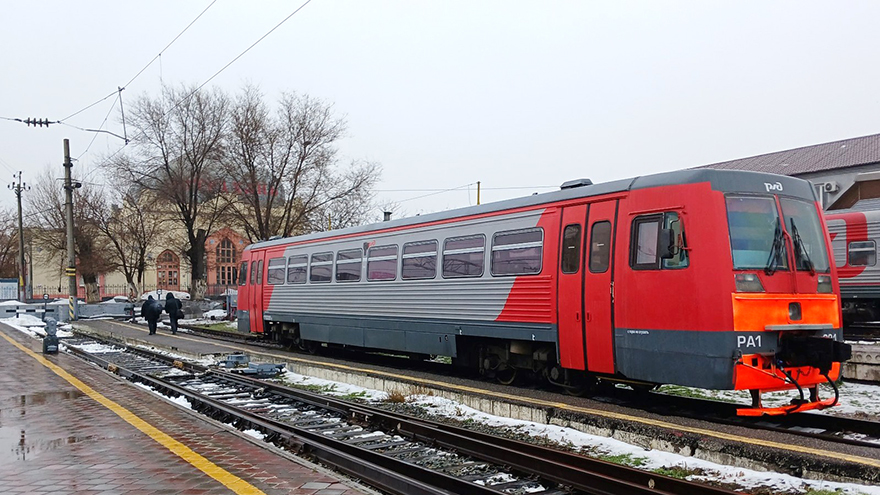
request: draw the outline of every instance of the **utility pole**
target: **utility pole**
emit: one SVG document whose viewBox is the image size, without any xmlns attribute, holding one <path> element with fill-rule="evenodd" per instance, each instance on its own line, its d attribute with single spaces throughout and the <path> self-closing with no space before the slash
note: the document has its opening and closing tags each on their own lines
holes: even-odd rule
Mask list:
<svg viewBox="0 0 880 495">
<path fill-rule="evenodd" d="M 480 190 L 481 182 L 479 181 L 477 181 L 476 185 L 477 185 L 476 205 L 480 205 Z"/>
<path fill-rule="evenodd" d="M 81 187 L 81 183 L 77 182 L 72 182 L 72 164 L 69 149 L 69 139 L 63 139 L 64 153 L 65 183 L 64 181 L 65 196 L 68 264 L 66 271 L 68 277 L 69 303 L 69 315 L 70 321 L 76 320 L 77 310 L 77 288 L 76 265 L 74 242 L 73 209 L 73 189 Z"/>
<path fill-rule="evenodd" d="M 18 215 L 19 245 L 19 258 L 18 262 L 19 268 L 19 301 L 22 303 L 26 302 L 25 280 L 26 278 L 26 267 L 24 255 L 24 247 L 23 224 L 22 214 L 21 195 L 23 191 L 31 190 L 27 184 L 22 182 L 22 173 L 20 170 L 17 175 L 18 183 L 14 182 L 7 187 L 13 190 L 17 197 Z M 17 178 L 14 174 L 12 178 Z"/>
</svg>

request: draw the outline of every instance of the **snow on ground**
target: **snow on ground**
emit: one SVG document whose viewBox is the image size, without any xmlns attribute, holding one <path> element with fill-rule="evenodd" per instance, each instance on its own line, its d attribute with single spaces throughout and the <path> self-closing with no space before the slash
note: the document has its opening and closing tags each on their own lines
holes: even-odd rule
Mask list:
<svg viewBox="0 0 880 495">
<path fill-rule="evenodd" d="M 203 318 L 209 320 L 222 320 L 226 318 L 227 314 L 226 310 L 218 309 L 214 309 L 203 313 Z"/>
<path fill-rule="evenodd" d="M 412 395 L 407 397 L 407 403 L 424 408 L 430 414 L 451 418 L 457 421 L 473 421 L 496 427 L 506 428 L 516 432 L 553 441 L 593 457 L 618 459 L 646 470 L 678 468 L 693 471 L 698 469 L 701 474 L 687 477 L 693 481 L 712 481 L 735 484 L 749 490 L 762 488 L 776 492 L 806 492 L 810 490 L 838 491 L 842 494 L 880 495 L 880 488 L 853 484 L 807 480 L 784 474 L 757 471 L 717 464 L 690 457 L 630 445 L 614 439 L 586 434 L 570 428 L 505 418 L 484 413 L 454 401 L 431 395 Z M 387 399 L 388 393 L 338 382 L 301 375 L 288 371 L 281 377 L 289 384 L 338 396 L 355 396 L 368 401 L 379 402 Z M 873 387 L 875 393 L 880 388 Z"/>
<path fill-rule="evenodd" d="M 839 391 L 839 402 L 837 406 L 819 411 L 811 411 L 810 414 L 826 414 L 844 416 L 880 416 L 880 386 L 860 383 L 844 382 L 838 385 Z M 671 385 L 664 385 L 658 391 L 662 393 L 711 399 L 740 404 L 747 406 L 751 406 L 751 397 L 749 392 L 745 390 L 709 390 Z M 767 392 L 762 395 L 762 403 L 764 407 L 776 407 L 789 405 L 792 398 L 799 397 L 796 390 L 788 391 Z M 833 397 L 834 393 L 831 385 L 823 384 L 820 388 L 820 398 L 828 398 Z"/>
<path fill-rule="evenodd" d="M 169 292 L 173 294 L 175 298 L 182 300 L 190 300 L 190 294 L 187 292 L 178 291 L 160 290 L 155 290 L 146 292 L 140 295 L 139 298 L 142 302 L 148 300 L 148 296 L 153 296 L 154 299 L 164 301 L 166 297 Z"/>
</svg>

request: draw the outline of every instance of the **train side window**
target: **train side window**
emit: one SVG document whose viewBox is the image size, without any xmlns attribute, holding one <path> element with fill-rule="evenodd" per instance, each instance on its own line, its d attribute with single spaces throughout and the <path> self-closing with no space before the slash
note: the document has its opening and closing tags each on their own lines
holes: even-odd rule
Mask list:
<svg viewBox="0 0 880 495">
<path fill-rule="evenodd" d="M 589 268 L 592 273 L 603 273 L 608 270 L 610 263 L 611 223 L 607 221 L 594 222 L 591 228 L 590 245 L 590 255 Z"/>
<path fill-rule="evenodd" d="M 392 280 L 396 279 L 397 273 L 397 267 L 398 245 L 389 245 L 387 246 L 372 247 L 368 250 L 367 259 L 367 281 L 377 281 Z"/>
<path fill-rule="evenodd" d="M 333 253 L 327 252 L 329 253 L 319 253 L 311 255 L 310 272 L 309 280 L 313 283 L 326 283 L 331 281 L 333 261 Z"/>
<path fill-rule="evenodd" d="M 339 251 L 337 255 L 336 268 L 336 282 L 356 282 L 360 280 L 361 276 L 363 253 L 362 248 Z"/>
<path fill-rule="evenodd" d="M 256 277 L 257 269 L 257 263 L 258 262 L 254 261 L 251 263 L 250 282 L 251 286 L 252 285 L 257 283 L 257 275 Z"/>
<path fill-rule="evenodd" d="M 247 281 L 247 271 L 248 261 L 242 261 L 241 266 L 239 272 L 239 279 L 238 284 L 241 286 L 246 285 Z"/>
<path fill-rule="evenodd" d="M 271 285 L 276 285 L 283 284 L 285 279 L 286 260 L 282 257 L 278 258 L 273 258 L 268 260 L 267 277 L 267 283 Z"/>
<path fill-rule="evenodd" d="M 296 256 L 292 256 L 288 258 L 287 269 L 287 284 L 306 284 L 308 259 L 306 255 L 298 255 Z"/>
<path fill-rule="evenodd" d="M 686 248 L 686 242 L 683 224 L 680 219 L 678 213 L 672 212 L 666 212 L 664 218 L 664 228 L 672 230 L 674 241 L 676 248 L 673 257 L 662 260 L 662 265 L 664 269 L 673 269 L 686 268 L 689 264 L 689 260 Z"/>
<path fill-rule="evenodd" d="M 542 267 L 543 241 L 543 228 L 538 228 L 496 233 L 493 237 L 491 264 L 491 273 L 496 276 L 517 275 L 531 275 L 540 274 Z"/>
<path fill-rule="evenodd" d="M 256 280 L 255 284 L 259 285 L 262 284 L 263 272 L 263 267 L 264 265 L 263 260 L 259 260 L 256 264 L 257 264 L 257 273 Z"/>
<path fill-rule="evenodd" d="M 876 263 L 876 242 L 872 240 L 870 241 L 864 241 L 850 242 L 848 245 L 849 266 L 874 266 Z"/>
<path fill-rule="evenodd" d="M 443 254 L 443 278 L 480 277 L 483 273 L 485 254 L 485 235 L 480 235 L 445 239 Z"/>
<path fill-rule="evenodd" d="M 436 272 L 438 252 L 438 243 L 435 239 L 430 241 L 424 241 L 407 243 L 403 245 L 401 276 L 403 280 L 428 279 L 432 279 L 436 277 Z"/>
<path fill-rule="evenodd" d="M 660 259 L 658 253 L 659 232 L 663 218 L 662 214 L 637 217 L 635 218 L 632 225 L 632 231 L 630 255 L 630 264 L 633 269 L 660 269 Z"/>
<path fill-rule="evenodd" d="M 563 232 L 563 237 L 561 259 L 560 265 L 562 273 L 570 274 L 577 273 L 579 269 L 581 240 L 581 226 L 578 224 L 572 224 L 566 226 Z"/>
</svg>

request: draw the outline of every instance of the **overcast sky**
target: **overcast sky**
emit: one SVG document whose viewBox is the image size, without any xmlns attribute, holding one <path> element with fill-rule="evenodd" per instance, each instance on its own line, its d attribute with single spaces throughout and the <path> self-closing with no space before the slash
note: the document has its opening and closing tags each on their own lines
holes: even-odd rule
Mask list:
<svg viewBox="0 0 880 495">
<path fill-rule="evenodd" d="M 549 190 L 570 179 L 586 177 L 598 182 L 678 169 L 880 132 L 879 2 L 533 1 L 433 1 L 313 0 L 209 83 L 231 93 L 251 82 L 273 100 L 283 91 L 305 93 L 332 103 L 337 114 L 348 121 L 348 136 L 338 144 L 342 161 L 368 160 L 380 163 L 383 171 L 377 199 L 398 202 L 400 217 L 476 204 L 474 183 L 482 181 L 482 203 Z M 25 182 L 34 181 L 46 167 L 62 178 L 63 138 L 70 138 L 75 177 L 100 182 L 99 159 L 120 149 L 123 140 L 75 128 L 101 128 L 123 134 L 116 95 L 74 116 L 68 117 L 124 86 L 123 103 L 143 94 L 157 95 L 161 84 L 202 84 L 298 8 L 303 1 L 32 1 L 3 1 L 0 25 L 5 40 L 0 62 L 0 178 L 22 170 Z M 65 124 L 35 129 L 5 118 L 64 120 Z M 14 207 L 14 193 L 5 191 L 0 206 Z M 166 50 L 162 50 L 210 5 L 206 12 Z M 162 56 L 132 80 L 160 51 Z"/>
</svg>

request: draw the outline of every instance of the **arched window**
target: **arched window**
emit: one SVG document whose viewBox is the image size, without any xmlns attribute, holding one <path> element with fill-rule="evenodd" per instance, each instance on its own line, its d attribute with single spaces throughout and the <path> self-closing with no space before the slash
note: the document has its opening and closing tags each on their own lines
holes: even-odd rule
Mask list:
<svg viewBox="0 0 880 495">
<path fill-rule="evenodd" d="M 157 289 L 178 291 L 180 287 L 180 264 L 179 257 L 170 250 L 166 250 L 161 253 L 157 259 Z"/>
<path fill-rule="evenodd" d="M 217 271 L 217 284 L 224 285 L 235 285 L 237 278 L 237 254 L 235 246 L 231 239 L 223 238 L 216 249 Z"/>
</svg>

